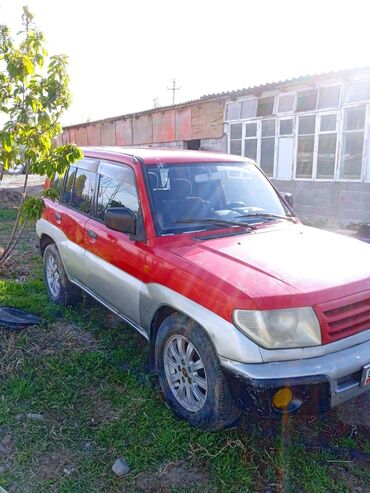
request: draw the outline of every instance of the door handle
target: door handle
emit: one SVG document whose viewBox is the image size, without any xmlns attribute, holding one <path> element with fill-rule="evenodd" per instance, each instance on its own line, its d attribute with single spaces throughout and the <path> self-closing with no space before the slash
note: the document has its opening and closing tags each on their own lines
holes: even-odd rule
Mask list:
<svg viewBox="0 0 370 493">
<path fill-rule="evenodd" d="M 54 215 L 54 217 L 57 223 L 60 223 L 62 220 L 62 215 L 59 213 L 55 212 Z"/>
<path fill-rule="evenodd" d="M 97 234 L 93 231 L 89 229 L 87 229 L 87 235 L 91 238 L 95 240 L 96 240 L 97 236 Z"/>
</svg>

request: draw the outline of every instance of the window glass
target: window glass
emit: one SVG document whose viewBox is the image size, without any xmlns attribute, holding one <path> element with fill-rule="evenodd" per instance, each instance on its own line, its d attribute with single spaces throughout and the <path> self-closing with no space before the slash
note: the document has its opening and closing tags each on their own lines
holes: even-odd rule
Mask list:
<svg viewBox="0 0 370 493">
<path fill-rule="evenodd" d="M 245 126 L 245 137 L 252 137 L 256 136 L 257 128 L 257 124 L 255 123 L 247 123 Z"/>
<path fill-rule="evenodd" d="M 241 103 L 239 102 L 235 102 L 233 103 L 229 103 L 227 106 L 227 114 L 226 119 L 229 120 L 236 120 L 240 119 Z"/>
<path fill-rule="evenodd" d="M 318 108 L 324 108 L 339 107 L 341 86 L 331 86 L 329 87 L 321 87 L 319 90 Z"/>
<path fill-rule="evenodd" d="M 137 213 L 139 209 L 139 203 L 135 179 L 133 171 L 129 168 L 127 168 L 127 172 L 123 174 L 121 181 L 114 178 L 102 175 L 100 175 L 97 204 L 97 214 L 99 219 L 104 220 L 105 209 L 113 207 L 126 207 Z"/>
<path fill-rule="evenodd" d="M 359 179 L 361 178 L 364 132 L 344 132 L 343 134 L 341 167 L 340 168 L 340 178 L 345 179 Z"/>
<path fill-rule="evenodd" d="M 325 134 L 319 135 L 318 153 L 317 162 L 317 178 L 324 179 L 333 179 L 334 175 L 336 150 L 337 136 L 334 132 L 334 134 Z"/>
<path fill-rule="evenodd" d="M 53 180 L 52 187 L 56 190 L 57 194 L 57 198 L 59 199 L 61 194 L 63 183 L 64 183 L 65 173 L 62 175 L 58 175 L 56 174 L 54 179 Z"/>
<path fill-rule="evenodd" d="M 290 112 L 294 110 L 295 94 L 290 94 L 292 95 L 281 95 L 279 98 L 278 108 L 278 112 Z"/>
<path fill-rule="evenodd" d="M 241 139 L 242 135 L 242 125 L 241 123 L 239 124 L 234 124 L 230 125 L 230 138 L 233 139 Z"/>
<path fill-rule="evenodd" d="M 316 108 L 317 93 L 317 89 L 314 90 L 304 91 L 298 93 L 297 98 L 297 110 L 298 112 L 303 111 L 308 111 L 312 110 Z"/>
<path fill-rule="evenodd" d="M 275 136 L 275 120 L 263 120 L 262 123 L 262 137 L 270 137 Z"/>
<path fill-rule="evenodd" d="M 347 85 L 345 91 L 345 102 L 348 103 L 362 101 L 370 100 L 370 82 L 365 82 L 363 83 L 356 83 Z"/>
<path fill-rule="evenodd" d="M 242 141 L 241 139 L 239 140 L 234 140 L 230 141 L 230 153 L 232 154 L 241 155 L 241 151 Z"/>
<path fill-rule="evenodd" d="M 93 199 L 95 184 L 95 173 L 91 172 L 81 169 L 77 169 L 70 201 L 71 206 L 83 212 L 88 214 L 91 212 L 91 208 Z"/>
<path fill-rule="evenodd" d="M 251 99 L 249 100 L 243 101 L 242 104 L 241 116 L 243 119 L 246 118 L 251 118 L 256 116 L 257 99 Z"/>
<path fill-rule="evenodd" d="M 274 97 L 269 97 L 265 98 L 259 98 L 258 101 L 257 112 L 257 116 L 263 116 L 272 115 L 273 111 L 274 101 Z"/>
<path fill-rule="evenodd" d="M 257 154 L 257 139 L 247 139 L 246 138 L 245 143 L 244 155 L 249 158 L 253 160 L 256 160 Z"/>
<path fill-rule="evenodd" d="M 322 132 L 331 131 L 335 131 L 336 129 L 336 115 L 332 114 L 334 115 L 322 115 L 320 119 L 320 131 Z"/>
<path fill-rule="evenodd" d="M 363 129 L 365 124 L 365 120 L 366 106 L 359 106 L 361 107 L 349 108 L 345 109 L 344 114 L 344 130 L 352 130 Z"/>
<path fill-rule="evenodd" d="M 255 166 L 244 163 L 204 163 L 168 165 L 163 163 L 156 166 L 146 166 L 145 172 L 156 176 L 162 168 L 168 168 L 171 179 L 170 188 L 149 188 L 154 221 L 159 234 L 176 233 L 204 230 L 224 230 L 225 226 L 214 223 L 203 223 L 204 219 L 208 218 L 234 221 L 239 220 L 235 211 L 235 202 L 238 202 L 239 216 L 241 222 L 249 221 L 253 223 L 262 221 L 261 218 L 245 218 L 240 215 L 254 209 L 258 211 L 275 214 L 285 214 L 286 210 L 279 197 L 270 184 Z M 185 224 L 183 219 L 193 219 Z"/>
<path fill-rule="evenodd" d="M 279 130 L 280 135 L 291 135 L 293 132 L 293 119 L 287 119 L 285 120 L 281 120 L 280 123 L 280 132 Z"/>
<path fill-rule="evenodd" d="M 297 165 L 296 172 L 296 177 L 301 178 L 312 178 L 313 162 L 314 140 L 314 135 L 306 135 L 304 136 L 299 136 L 298 139 Z"/>
<path fill-rule="evenodd" d="M 71 203 L 72 193 L 73 186 L 77 169 L 76 168 L 71 166 L 68 171 L 64 189 L 62 196 L 61 201 L 67 204 Z"/>
<path fill-rule="evenodd" d="M 261 144 L 261 167 L 264 172 L 269 176 L 273 176 L 274 160 L 275 138 L 263 138 Z"/>
<path fill-rule="evenodd" d="M 307 134 L 311 134 L 315 133 L 315 115 L 312 115 L 308 116 L 303 116 L 299 117 L 299 135 Z"/>
</svg>

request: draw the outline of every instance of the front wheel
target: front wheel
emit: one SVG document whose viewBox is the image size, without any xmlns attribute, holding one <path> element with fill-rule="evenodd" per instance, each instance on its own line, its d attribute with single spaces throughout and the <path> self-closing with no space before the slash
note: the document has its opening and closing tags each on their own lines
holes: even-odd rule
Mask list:
<svg viewBox="0 0 370 493">
<path fill-rule="evenodd" d="M 172 314 L 164 320 L 159 329 L 156 340 L 155 348 L 156 366 L 158 373 L 160 384 L 166 400 L 177 416 L 188 421 L 193 426 L 197 426 L 207 430 L 214 430 L 223 428 L 235 422 L 239 416 L 240 412 L 231 394 L 228 383 L 224 375 L 217 356 L 212 344 L 204 330 L 192 320 L 180 314 Z"/>
</svg>

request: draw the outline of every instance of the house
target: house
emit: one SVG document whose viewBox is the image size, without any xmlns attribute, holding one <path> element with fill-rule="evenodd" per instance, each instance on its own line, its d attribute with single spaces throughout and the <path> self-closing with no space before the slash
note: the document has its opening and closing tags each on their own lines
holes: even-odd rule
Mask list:
<svg viewBox="0 0 370 493">
<path fill-rule="evenodd" d="M 370 224 L 370 67 L 365 67 L 291 79 L 224 93 L 208 95 L 194 101 L 132 114 L 66 127 L 60 141 L 64 143 L 74 142 L 80 145 L 104 145 L 174 147 L 209 150 L 237 154 L 253 158 L 281 192 L 293 192 L 296 212 L 307 222 L 331 226 L 343 226 L 353 223 Z"/>
</svg>

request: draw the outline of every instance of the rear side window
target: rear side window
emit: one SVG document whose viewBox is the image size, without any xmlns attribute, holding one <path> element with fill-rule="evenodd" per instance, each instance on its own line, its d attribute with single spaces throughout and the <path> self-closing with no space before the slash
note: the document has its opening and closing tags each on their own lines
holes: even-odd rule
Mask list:
<svg viewBox="0 0 370 493">
<path fill-rule="evenodd" d="M 74 183 L 76 173 L 77 169 L 74 167 L 70 167 L 67 173 L 64 190 L 61 199 L 61 201 L 67 204 L 71 204 L 72 191 Z"/>
<path fill-rule="evenodd" d="M 100 176 L 97 203 L 97 218 L 103 221 L 104 219 L 105 209 L 113 207 L 126 207 L 137 213 L 139 209 L 139 202 L 135 178 L 133 170 L 127 167 L 123 171 L 121 167 L 122 172 L 119 180 L 115 178 L 103 175 Z"/>
<path fill-rule="evenodd" d="M 87 171 L 87 170 L 70 167 L 66 180 L 62 200 L 66 204 L 86 214 L 91 212 L 95 186 L 95 180 L 96 176 L 94 172 Z"/>
<path fill-rule="evenodd" d="M 79 210 L 84 213 L 89 214 L 91 211 L 94 192 L 95 184 L 95 173 L 80 169 L 78 169 L 75 177 L 74 184 L 71 197 L 71 206 Z"/>
<path fill-rule="evenodd" d="M 60 197 L 64 181 L 65 175 L 65 174 L 61 175 L 55 175 L 55 176 L 52 182 L 52 186 L 55 190 L 57 193 L 57 199 L 61 198 Z"/>
</svg>

